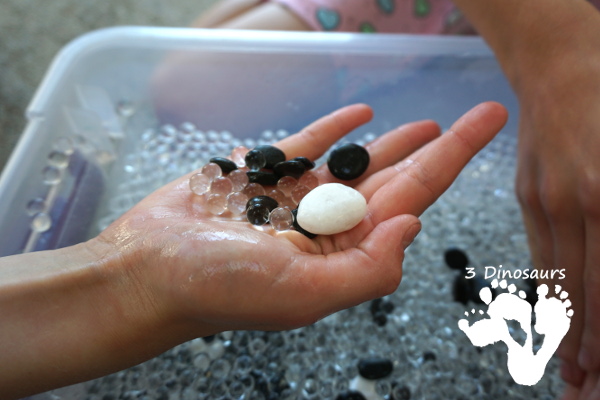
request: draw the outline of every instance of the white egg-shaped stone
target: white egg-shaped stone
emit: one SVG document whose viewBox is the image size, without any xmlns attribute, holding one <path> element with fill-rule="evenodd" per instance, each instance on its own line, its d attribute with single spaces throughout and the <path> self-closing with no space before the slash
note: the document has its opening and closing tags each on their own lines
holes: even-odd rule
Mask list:
<svg viewBox="0 0 600 400">
<path fill-rule="evenodd" d="M 367 203 L 363 195 L 353 188 L 337 183 L 329 183 L 317 187 L 308 193 L 301 201 L 298 207 L 297 216 L 297 223 L 304 229 L 309 232 L 316 234 L 330 235 L 346 231 L 357 225 L 365 216 L 367 212 Z"/>
</svg>

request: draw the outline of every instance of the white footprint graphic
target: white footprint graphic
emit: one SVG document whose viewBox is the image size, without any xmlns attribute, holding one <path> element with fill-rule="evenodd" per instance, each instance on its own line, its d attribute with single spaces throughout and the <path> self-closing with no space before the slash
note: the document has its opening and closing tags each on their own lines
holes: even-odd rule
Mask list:
<svg viewBox="0 0 600 400">
<path fill-rule="evenodd" d="M 507 363 L 508 369 L 515 382 L 524 385 L 534 385 L 541 379 L 547 364 L 570 327 L 573 310 L 567 310 L 571 304 L 567 294 L 559 285 L 555 285 L 555 293 L 560 295 L 560 299 L 553 297 L 547 299 L 548 287 L 544 283 L 537 288 L 538 298 L 534 311 L 536 316 L 535 330 L 539 334 L 545 335 L 543 344 L 537 354 L 533 353 L 531 325 L 532 307 L 525 299 L 526 295 L 520 290 L 517 296 L 515 284 L 507 285 L 506 279 L 499 282 L 495 278 L 491 284 L 493 288 L 507 289 L 508 293 L 499 294 L 492 302 L 491 290 L 485 286 L 480 292 L 480 298 L 488 307 L 487 313 L 490 318 L 479 320 L 470 325 L 468 319 L 461 319 L 458 323 L 459 328 L 463 331 L 475 346 L 485 346 L 500 341 L 504 342 L 508 346 Z M 527 335 L 526 341 L 522 346 L 511 337 L 507 325 L 507 320 L 516 320 Z M 467 317 L 475 314 L 475 310 L 471 310 L 471 314 L 464 312 Z"/>
</svg>

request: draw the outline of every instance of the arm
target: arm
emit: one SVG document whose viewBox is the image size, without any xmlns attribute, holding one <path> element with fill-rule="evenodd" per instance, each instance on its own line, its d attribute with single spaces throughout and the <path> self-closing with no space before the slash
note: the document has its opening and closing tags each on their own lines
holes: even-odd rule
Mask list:
<svg viewBox="0 0 600 400">
<path fill-rule="evenodd" d="M 582 35 L 595 33 L 598 22 L 598 14 L 595 8 L 586 1 L 542 0 L 488 0 L 484 1 L 470 0 L 453 0 L 462 11 L 493 50 L 498 60 L 514 89 L 519 93 L 522 84 L 528 84 L 521 79 L 529 76 L 529 69 L 545 69 L 544 65 L 558 57 L 564 55 L 564 50 L 573 49 L 574 42 L 578 48 L 583 44 L 578 38 Z M 588 49 L 592 49 L 590 41 Z"/>
<path fill-rule="evenodd" d="M 0 390 L 5 398 L 16 398 L 104 375 L 138 363 L 185 340 L 186 336 L 172 326 L 166 329 L 168 320 L 149 292 L 134 290 L 138 279 L 122 261 L 132 257 L 116 251 L 116 247 L 97 238 L 86 243 L 68 248 L 0 258 L 0 361 Z"/>
<path fill-rule="evenodd" d="M 581 385 L 585 375 L 596 376 L 600 368 L 600 297 L 600 254 L 597 243 L 600 239 L 600 165 L 598 154 L 600 147 L 600 13 L 586 1 L 536 0 L 455 0 L 496 53 L 498 60 L 519 98 L 521 111 L 520 120 L 518 169 L 516 188 L 521 204 L 534 264 L 538 268 L 567 268 L 567 278 L 563 281 L 554 281 L 570 293 L 575 313 L 570 329 L 558 352 L 563 361 L 560 373 L 569 384 Z"/>
</svg>

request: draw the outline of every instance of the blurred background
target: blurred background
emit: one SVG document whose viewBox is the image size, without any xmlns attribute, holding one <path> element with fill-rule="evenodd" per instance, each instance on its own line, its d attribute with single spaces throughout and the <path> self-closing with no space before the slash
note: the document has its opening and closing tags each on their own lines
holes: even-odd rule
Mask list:
<svg viewBox="0 0 600 400">
<path fill-rule="evenodd" d="M 101 28 L 118 25 L 179 26 L 187 26 L 201 13 L 218 0 L 179 0 L 175 2 L 166 2 L 159 0 L 105 0 L 101 1 L 85 0 L 0 0 L 0 174 L 26 125 L 25 111 L 53 58 L 68 42 L 84 33 Z"/>
</svg>

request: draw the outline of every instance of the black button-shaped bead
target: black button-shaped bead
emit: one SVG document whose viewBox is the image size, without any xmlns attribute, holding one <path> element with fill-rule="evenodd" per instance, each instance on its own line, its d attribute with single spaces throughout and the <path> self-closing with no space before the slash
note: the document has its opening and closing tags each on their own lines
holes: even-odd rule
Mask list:
<svg viewBox="0 0 600 400">
<path fill-rule="evenodd" d="M 445 261 L 449 268 L 459 270 L 463 270 L 469 265 L 469 260 L 465 252 L 460 249 L 456 248 L 450 248 L 445 251 L 444 256 Z"/>
<path fill-rule="evenodd" d="M 253 171 L 257 171 L 265 167 L 266 163 L 266 156 L 260 150 L 252 149 L 246 153 L 245 160 L 246 165 L 249 169 Z"/>
<path fill-rule="evenodd" d="M 269 218 L 270 211 L 268 207 L 263 204 L 252 204 L 247 208 L 246 212 L 246 216 L 249 222 L 253 225 L 261 226 L 267 223 Z"/>
<path fill-rule="evenodd" d="M 277 164 L 286 160 L 286 156 L 284 152 L 278 148 L 274 146 L 268 145 L 259 145 L 254 148 L 253 151 L 255 150 L 260 152 L 264 155 L 266 162 L 264 168 L 272 169 Z"/>
<path fill-rule="evenodd" d="M 369 309 L 372 315 L 373 315 L 380 311 L 381 307 L 382 302 L 383 304 L 383 299 L 381 298 L 377 298 L 373 300 L 372 300 L 369 306 Z"/>
<path fill-rule="evenodd" d="M 270 172 L 260 171 L 248 171 L 247 174 L 250 183 L 257 183 L 262 185 L 271 186 L 276 185 L 279 179 L 279 177 L 275 174 Z"/>
<path fill-rule="evenodd" d="M 423 354 L 423 360 L 424 362 L 431 361 L 436 361 L 437 359 L 436 354 L 431 351 L 425 351 Z"/>
<path fill-rule="evenodd" d="M 211 335 L 203 337 L 203 339 L 206 343 L 210 343 L 215 339 L 215 335 Z"/>
<path fill-rule="evenodd" d="M 336 396 L 336 400 L 367 400 L 366 398 L 361 392 L 353 390 L 349 390 L 339 394 Z"/>
<path fill-rule="evenodd" d="M 214 157 L 209 160 L 209 161 L 216 164 L 220 167 L 223 174 L 227 174 L 232 171 L 237 169 L 237 165 L 232 161 L 226 158 L 222 157 Z"/>
<path fill-rule="evenodd" d="M 343 180 L 350 180 L 358 178 L 365 172 L 368 167 L 370 159 L 368 151 L 360 145 L 349 143 L 338 147 L 332 151 L 327 161 L 330 172 L 337 178 Z"/>
<path fill-rule="evenodd" d="M 299 161 L 303 163 L 306 171 L 313 169 L 315 167 L 315 163 L 307 158 L 305 157 L 296 157 L 290 160 L 291 161 Z"/>
<path fill-rule="evenodd" d="M 452 289 L 453 297 L 454 301 L 459 302 L 465 305 L 467 304 L 471 296 L 471 289 L 470 285 L 468 281 L 465 277 L 461 275 L 457 275 L 454 279 Z"/>
<path fill-rule="evenodd" d="M 524 282 L 528 288 L 533 289 L 533 291 L 536 291 L 537 289 L 537 282 L 535 278 L 532 278 L 530 277 L 524 280 Z"/>
<path fill-rule="evenodd" d="M 392 313 L 394 311 L 395 307 L 395 306 L 392 302 L 388 301 L 384 301 L 381 305 L 380 309 L 384 312 L 388 314 Z"/>
<path fill-rule="evenodd" d="M 260 196 L 255 196 L 249 199 L 247 203 L 246 204 L 246 209 L 247 209 L 251 206 L 255 206 L 262 205 L 268 208 L 269 212 L 276 208 L 278 206 L 278 202 L 274 199 L 268 196 L 262 195 L 258 195 Z"/>
<path fill-rule="evenodd" d="M 290 176 L 297 179 L 302 176 L 306 169 L 305 165 L 300 161 L 290 160 L 288 161 L 280 162 L 274 166 L 273 171 L 278 177 Z"/>
<path fill-rule="evenodd" d="M 293 211 L 292 209 L 293 219 L 293 226 L 295 230 L 301 233 L 311 239 L 315 238 L 317 235 L 307 231 L 300 226 L 297 221 L 297 214 L 298 210 L 294 209 Z"/>
<path fill-rule="evenodd" d="M 528 288 L 525 290 L 526 296 L 525 300 L 533 307 L 535 306 L 538 300 L 538 298 L 537 291 L 534 289 Z"/>
<path fill-rule="evenodd" d="M 378 311 L 373 314 L 373 320 L 376 325 L 382 327 L 386 325 L 388 321 L 388 319 L 386 313 L 382 311 Z"/>
<path fill-rule="evenodd" d="M 391 360 L 382 358 L 367 358 L 359 360 L 358 366 L 359 374 L 363 377 L 367 379 L 373 380 L 385 378 L 391 374 L 393 370 L 393 364 Z"/>
</svg>

